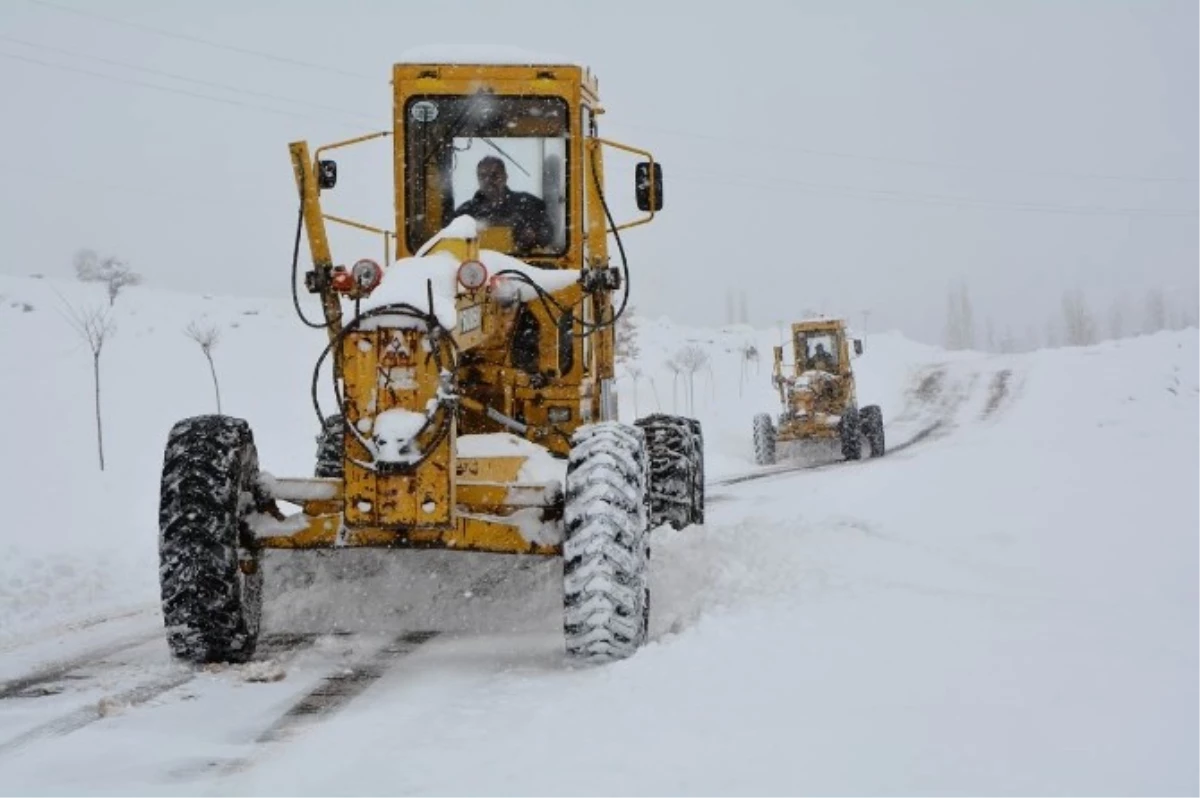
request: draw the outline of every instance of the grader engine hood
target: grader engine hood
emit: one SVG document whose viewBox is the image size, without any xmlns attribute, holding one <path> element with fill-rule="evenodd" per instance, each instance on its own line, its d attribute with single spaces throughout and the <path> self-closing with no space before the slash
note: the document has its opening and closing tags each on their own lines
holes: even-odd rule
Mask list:
<svg viewBox="0 0 1200 798">
<path fill-rule="evenodd" d="M 347 526 L 446 528 L 452 526 L 457 466 L 455 418 L 460 404 L 495 416 L 519 433 L 526 430 L 524 424 L 461 396 L 454 377 L 463 354 L 505 339 L 510 334 L 520 305 L 539 298 L 542 291 L 560 295 L 580 281 L 578 270 L 539 270 L 505 254 L 478 249 L 474 223 L 468 216 L 430 241 L 420 256 L 401 259 L 388 268 L 379 284 L 366 296 L 347 303 L 346 316 L 354 319 L 343 336 L 340 349 L 344 387 L 342 406 L 350 436 L 347 441 L 345 513 Z"/>
</svg>

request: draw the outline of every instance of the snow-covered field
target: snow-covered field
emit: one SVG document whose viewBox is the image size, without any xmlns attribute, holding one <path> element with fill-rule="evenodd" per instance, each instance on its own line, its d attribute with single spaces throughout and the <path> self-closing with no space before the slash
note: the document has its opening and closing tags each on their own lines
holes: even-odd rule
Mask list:
<svg viewBox="0 0 1200 798">
<path fill-rule="evenodd" d="M 636 411 L 688 409 L 689 393 L 665 362 L 689 344 L 710 359 L 693 377 L 690 398 L 706 432 L 710 506 L 705 527 L 654 532 L 652 642 L 630 660 L 601 668 L 568 668 L 561 660 L 558 563 L 483 555 L 361 552 L 268 558 L 267 639 L 258 663 L 197 672 L 168 661 L 157 609 L 156 513 L 163 442 L 175 419 L 216 409 L 206 362 L 182 329 L 192 320 L 219 326 L 223 337 L 214 351 L 224 411 L 252 422 L 263 467 L 278 476 L 311 473 L 317 425 L 308 397 L 311 368 L 324 339 L 295 320 L 289 301 L 190 296 L 132 288 L 115 303 L 116 328 L 102 359 L 106 471 L 97 470 L 90 355 L 62 316 L 64 302 L 103 301 L 93 286 L 0 277 L 0 410 L 5 421 L 0 460 L 0 793 L 205 794 L 1198 794 L 1198 773 L 1198 465 L 1200 389 L 1197 330 L 1017 356 L 948 353 L 889 334 L 869 335 L 858 365 L 860 402 L 882 404 L 891 451 L 883 460 L 824 464 L 741 482 L 729 479 L 751 473 L 750 417 L 776 407 L 768 376 L 777 330 L 679 328 L 666 320 L 638 319 Z M 626 418 L 635 414 L 634 380 L 627 370 L 619 396 Z M 319 712 L 294 708 L 318 686 L 327 696 Z M 743 363 L 746 343 L 757 346 L 759 363 Z"/>
</svg>

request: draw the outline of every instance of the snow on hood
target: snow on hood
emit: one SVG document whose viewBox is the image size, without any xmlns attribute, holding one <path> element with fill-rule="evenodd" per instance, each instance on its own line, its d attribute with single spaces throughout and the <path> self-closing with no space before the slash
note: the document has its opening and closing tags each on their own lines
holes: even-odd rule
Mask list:
<svg viewBox="0 0 1200 798">
<path fill-rule="evenodd" d="M 516 478 L 522 483 L 561 483 L 565 481 L 566 460 L 554 457 L 544 447 L 510 433 L 502 432 L 485 434 L 460 435 L 457 439 L 457 455 L 462 458 L 505 457 L 519 456 L 527 458 Z"/>
<path fill-rule="evenodd" d="M 455 296 L 457 292 L 457 271 L 461 262 L 449 252 L 439 252 L 426 256 L 399 259 L 386 269 L 379 286 L 360 303 L 360 311 L 364 313 L 394 304 L 409 304 L 423 312 L 428 312 L 431 292 L 434 313 L 442 327 L 453 329 L 457 323 Z M 402 316 L 382 315 L 363 322 L 361 329 L 365 330 L 380 327 L 411 327 L 422 326 L 419 319 Z"/>
<path fill-rule="evenodd" d="M 457 274 L 461 262 L 453 254 L 444 251 L 421 256 L 399 259 L 386 269 L 380 285 L 358 305 L 362 314 L 391 304 L 409 304 L 424 312 L 428 311 L 430 289 L 433 297 L 433 310 L 440 324 L 447 329 L 453 329 L 457 323 L 456 296 L 458 291 Z M 579 281 L 579 270 L 537 268 L 507 254 L 481 249 L 480 258 L 491 276 L 503 271 L 516 271 L 526 276 L 544 290 L 554 293 Z M 421 326 L 418 319 L 396 315 L 382 315 L 363 322 L 361 329 L 367 330 L 382 327 L 402 328 Z M 531 301 L 537 294 L 533 287 L 516 279 L 508 279 L 503 286 L 496 289 L 501 297 L 519 296 L 521 301 Z M 348 316 L 352 314 L 348 305 L 343 309 Z"/>
</svg>

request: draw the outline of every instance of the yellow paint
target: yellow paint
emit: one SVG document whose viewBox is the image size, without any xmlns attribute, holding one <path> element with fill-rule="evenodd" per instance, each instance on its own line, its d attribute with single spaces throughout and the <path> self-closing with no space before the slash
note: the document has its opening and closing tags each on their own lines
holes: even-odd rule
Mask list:
<svg viewBox="0 0 1200 798">
<path fill-rule="evenodd" d="M 372 421 L 378 414 L 395 409 L 424 414 L 437 392 L 439 381 L 438 363 L 425 352 L 426 335 L 423 330 L 386 328 L 372 331 L 355 331 L 346 336 L 342 347 L 347 420 L 365 439 L 373 436 Z M 346 463 L 345 513 L 347 527 L 372 525 L 445 528 L 453 524 L 453 433 L 445 436 L 429 457 L 413 471 L 389 474 L 366 468 L 353 461 L 370 462 L 373 456 L 354 435 L 347 435 L 347 445 L 353 459 Z M 433 428 L 417 444 L 432 443 Z"/>
<path fill-rule="evenodd" d="M 302 533 L 265 539 L 265 547 L 376 546 L 457 548 L 484 551 L 558 553 L 557 547 L 532 547 L 503 516 L 536 500 L 538 486 L 515 485 L 525 457 L 456 458 L 457 434 L 512 431 L 488 415 L 488 408 L 528 424 L 527 437 L 555 454 L 567 455 L 569 436 L 578 425 L 601 418 L 601 381 L 614 378 L 615 341 L 612 326 L 581 336 L 581 322 L 608 322 L 622 295 L 599 287 L 588 293 L 575 284 L 553 293 L 549 302 L 536 298 L 523 304 L 497 302 L 488 290 L 461 291 L 455 302 L 460 322 L 452 332 L 460 358 L 455 374 L 461 399 L 445 436 L 418 467 L 392 473 L 369 468 L 373 455 L 355 435 L 347 433 L 344 486 L 334 497 L 299 501 L 310 519 Z M 439 227 L 447 223 L 440 190 L 449 173 L 430 160 L 420 163 L 406 151 L 405 108 L 414 96 L 494 94 L 501 96 L 560 97 L 569 109 L 565 141 L 566 250 L 559 255 L 536 258 L 538 267 L 580 270 L 618 268 L 609 258 L 609 225 L 602 202 L 605 146 L 655 160 L 648 151 L 600 138 L 595 120 L 602 115 L 597 79 L 588 69 L 568 64 L 550 66 L 399 64 L 392 69 L 393 121 L 391 129 L 324 145 L 311 156 L 306 141 L 291 143 L 290 150 L 313 267 L 326 276 L 335 264 L 325 227 L 326 220 L 383 237 L 385 262 L 413 256 L 406 217 L 419 212 Z M 335 376 L 343 387 L 347 422 L 370 440 L 372 418 L 392 408 L 424 413 L 439 384 L 438 364 L 425 353 L 427 330 L 350 331 L 333 353 Z M 393 136 L 394 225 L 392 230 L 324 212 L 316 172 L 318 159 L 336 150 L 389 136 Z M 442 239 L 429 251 L 449 253 L 459 262 L 480 259 L 480 250 L 513 251 L 512 230 L 491 226 L 476 239 Z M 528 371 L 516 367 L 510 353 L 516 325 L 533 323 L 540 337 Z M 342 330 L 341 299 L 328 287 L 320 295 L 331 341 Z M 510 132 L 522 136 L 547 136 L 557 121 L 523 117 Z M 421 207 L 406 207 L 406 184 L 422 179 L 428 187 Z M 617 231 L 653 220 L 652 213 L 617 226 Z M 560 324 L 562 309 L 570 312 L 575 324 Z M 343 260 L 345 266 L 362 256 L 356 252 Z"/>
<path fill-rule="evenodd" d="M 263 537 L 258 540 L 259 547 L 265 549 L 381 548 L 416 549 L 447 549 L 499 553 L 556 556 L 561 554 L 561 545 L 538 545 L 526 541 L 517 526 L 505 523 L 501 517 L 459 514 L 454 528 L 444 530 L 428 529 L 394 529 L 374 526 L 342 529 L 340 515 L 312 517 L 306 529 L 293 534 Z"/>
</svg>

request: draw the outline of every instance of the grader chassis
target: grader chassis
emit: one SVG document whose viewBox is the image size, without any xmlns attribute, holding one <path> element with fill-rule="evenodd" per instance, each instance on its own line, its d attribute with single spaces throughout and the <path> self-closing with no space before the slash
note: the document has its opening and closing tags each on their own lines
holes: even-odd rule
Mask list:
<svg viewBox="0 0 1200 798">
<path fill-rule="evenodd" d="M 848 338 L 845 322 L 840 319 L 812 319 L 791 324 L 792 364 L 784 364 L 784 346 L 775 346 L 772 382 L 779 393 L 782 410 L 775 421 L 766 413 L 757 414 L 753 421 L 753 439 L 756 464 L 771 465 L 776 463 L 779 444 L 793 444 L 791 448 L 821 441 L 837 442 L 844 459 L 860 460 L 865 446 L 872 458 L 882 456 L 886 450 L 882 410 L 877 404 L 858 408 L 856 382 L 851 362 L 851 344 L 855 355 L 862 354 L 862 341 Z"/>
<path fill-rule="evenodd" d="M 649 623 L 649 529 L 663 522 L 679 528 L 704 520 L 703 436 L 696 420 L 656 414 L 631 424 L 618 420 L 614 376 L 614 323 L 628 303 L 629 273 L 619 231 L 651 221 L 662 206 L 662 168 L 648 152 L 600 138 L 598 81 L 589 70 L 570 63 L 438 63 L 423 59 L 393 66 L 393 128 L 310 150 L 303 140 L 289 146 L 300 201 L 291 279 L 294 301 L 301 231 L 306 234 L 313 264 L 304 282 L 321 300 L 323 320 L 304 323 L 326 330 L 329 341 L 313 372 L 313 400 L 322 426 L 315 477 L 278 479 L 261 472 L 250 425 L 225 415 L 187 418 L 173 426 L 166 445 L 160 503 L 160 584 L 169 647 L 176 657 L 193 662 L 246 661 L 255 651 L 262 609 L 261 552 L 267 549 L 357 548 L 442 549 L 562 557 L 565 651 L 572 659 L 601 661 L 629 656 L 646 640 Z M 333 149 L 392 137 L 395 226 L 390 231 L 328 213 L 321 200 L 337 184 L 337 164 L 325 156 Z M 487 224 L 453 212 L 473 191 L 474 168 L 483 155 L 499 153 L 529 181 L 522 187 L 545 205 L 551 235 L 530 248 L 514 224 Z M 606 147 L 644 156 L 635 169 L 635 193 L 643 218 L 616 225 L 604 193 L 603 154 Z M 334 264 L 326 223 L 346 225 L 381 237 L 384 263 L 361 259 L 349 267 Z M 328 358 L 338 407 L 329 415 L 318 405 L 318 374 Z M 521 479 L 532 460 L 561 462 L 563 478 Z M 486 443 L 514 437 L 522 446 L 501 456 Z M 622 269 L 609 263 L 608 235 L 621 249 Z M 299 508 L 285 515 L 280 502 Z"/>
</svg>

